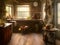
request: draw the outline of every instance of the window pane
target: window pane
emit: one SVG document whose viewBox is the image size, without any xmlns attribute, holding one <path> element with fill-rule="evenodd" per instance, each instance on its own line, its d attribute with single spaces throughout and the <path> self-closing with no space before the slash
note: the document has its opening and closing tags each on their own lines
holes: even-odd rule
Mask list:
<svg viewBox="0 0 60 45">
<path fill-rule="evenodd" d="M 29 5 L 18 5 L 17 8 L 17 18 L 21 18 L 24 19 L 22 18 L 27 19 L 30 15 L 30 9 Z"/>
<path fill-rule="evenodd" d="M 11 19 L 12 17 L 12 6 L 10 5 L 6 5 L 6 17 L 7 19 Z"/>
<path fill-rule="evenodd" d="M 6 13 L 9 13 L 7 14 L 12 15 L 11 8 L 11 6 L 6 6 Z"/>
<path fill-rule="evenodd" d="M 17 11 L 29 11 L 29 6 L 27 5 L 21 5 L 23 6 L 18 6 L 17 9 Z"/>
<path fill-rule="evenodd" d="M 60 24 L 60 3 L 58 3 L 58 24 Z"/>
</svg>

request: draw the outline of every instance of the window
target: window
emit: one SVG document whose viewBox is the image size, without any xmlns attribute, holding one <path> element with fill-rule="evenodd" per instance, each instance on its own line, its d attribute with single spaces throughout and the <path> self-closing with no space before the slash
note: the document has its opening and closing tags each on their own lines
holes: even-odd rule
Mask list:
<svg viewBox="0 0 60 45">
<path fill-rule="evenodd" d="M 9 17 L 7 18 L 12 17 L 12 6 L 10 5 L 6 5 L 6 18 Z"/>
<path fill-rule="evenodd" d="M 17 5 L 17 18 L 22 19 L 28 19 L 26 18 L 30 17 L 30 9 L 29 5 Z"/>
<path fill-rule="evenodd" d="M 60 3 L 58 3 L 58 24 L 60 24 Z"/>
<path fill-rule="evenodd" d="M 45 9 L 46 7 L 45 6 L 46 4 L 44 2 L 43 7 L 43 21 L 45 18 L 46 14 Z"/>
</svg>

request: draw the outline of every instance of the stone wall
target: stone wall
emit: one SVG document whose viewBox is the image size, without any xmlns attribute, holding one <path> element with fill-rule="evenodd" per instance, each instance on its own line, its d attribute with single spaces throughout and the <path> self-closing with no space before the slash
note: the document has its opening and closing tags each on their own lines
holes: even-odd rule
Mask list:
<svg viewBox="0 0 60 45">
<path fill-rule="evenodd" d="M 46 23 L 49 23 L 47 24 L 52 23 L 53 17 L 53 0 L 46 0 L 46 10 L 45 8 L 46 14 L 46 20 L 45 18 Z"/>
</svg>

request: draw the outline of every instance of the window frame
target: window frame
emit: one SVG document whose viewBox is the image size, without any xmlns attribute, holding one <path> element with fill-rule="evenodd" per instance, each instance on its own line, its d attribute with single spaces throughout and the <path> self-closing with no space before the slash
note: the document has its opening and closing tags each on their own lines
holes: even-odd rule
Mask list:
<svg viewBox="0 0 60 45">
<path fill-rule="evenodd" d="M 9 12 L 6 10 L 6 13 L 8 13 L 8 15 L 5 14 L 7 19 L 7 16 L 9 16 L 10 15 L 12 17 L 13 16 L 13 5 L 8 5 L 7 3 L 5 9 L 6 9 L 6 7 L 11 7 L 11 11 Z M 10 13 L 10 14 L 9 14 Z"/>
<path fill-rule="evenodd" d="M 29 12 L 28 10 L 29 14 L 30 15 L 26 15 L 30 17 L 31 17 L 30 12 L 30 5 L 16 5 L 16 18 L 19 19 L 23 19 L 24 20 L 28 18 L 22 18 L 18 17 L 17 12 L 17 7 L 22 6 L 22 7 L 27 6 L 29 6 Z M 26 13 L 26 10 L 25 11 Z M 23 12 L 23 11 L 22 10 L 22 12 Z"/>
</svg>

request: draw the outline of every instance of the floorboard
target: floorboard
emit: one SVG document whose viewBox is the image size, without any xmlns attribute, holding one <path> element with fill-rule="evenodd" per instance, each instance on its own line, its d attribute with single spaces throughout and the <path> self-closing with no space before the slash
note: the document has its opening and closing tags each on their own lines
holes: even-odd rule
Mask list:
<svg viewBox="0 0 60 45">
<path fill-rule="evenodd" d="M 43 36 L 40 34 L 33 33 L 29 34 L 25 34 L 25 35 L 18 33 L 13 33 L 10 41 L 8 45 L 44 45 Z"/>
</svg>

